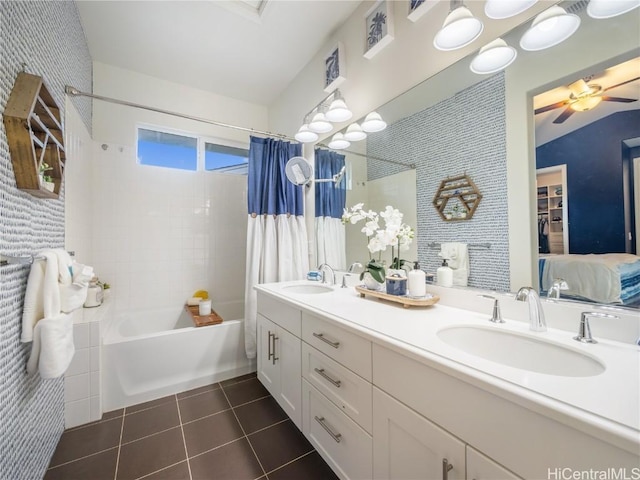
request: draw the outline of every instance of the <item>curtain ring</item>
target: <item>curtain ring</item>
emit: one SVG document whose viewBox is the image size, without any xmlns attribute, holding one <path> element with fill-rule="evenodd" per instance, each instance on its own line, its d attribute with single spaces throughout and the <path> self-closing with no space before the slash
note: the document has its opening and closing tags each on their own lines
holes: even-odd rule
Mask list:
<svg viewBox="0 0 640 480">
<path fill-rule="evenodd" d="M 256 218 L 257 217 L 257 213 L 253 212 L 250 214 L 252 218 Z"/>
</svg>

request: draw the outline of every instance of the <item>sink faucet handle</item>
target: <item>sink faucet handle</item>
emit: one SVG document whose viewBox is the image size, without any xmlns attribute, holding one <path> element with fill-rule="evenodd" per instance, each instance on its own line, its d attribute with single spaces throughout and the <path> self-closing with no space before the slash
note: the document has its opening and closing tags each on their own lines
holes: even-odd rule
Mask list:
<svg viewBox="0 0 640 480">
<path fill-rule="evenodd" d="M 581 317 L 578 335 L 572 338 L 582 343 L 587 343 L 594 344 L 598 342 L 592 337 L 589 321 L 589 318 L 594 317 L 604 318 L 619 319 L 618 316 L 605 313 L 601 312 L 594 312 L 582 312 Z"/>
<path fill-rule="evenodd" d="M 549 289 L 547 293 L 547 297 L 551 299 L 559 299 L 561 295 L 561 291 L 569 290 L 569 285 L 564 279 L 560 278 L 554 278 L 552 285 Z"/>
<path fill-rule="evenodd" d="M 498 298 L 490 295 L 484 294 L 477 295 L 480 297 L 494 300 L 492 316 L 489 320 L 494 323 L 505 323 L 501 315 L 500 307 Z"/>
</svg>

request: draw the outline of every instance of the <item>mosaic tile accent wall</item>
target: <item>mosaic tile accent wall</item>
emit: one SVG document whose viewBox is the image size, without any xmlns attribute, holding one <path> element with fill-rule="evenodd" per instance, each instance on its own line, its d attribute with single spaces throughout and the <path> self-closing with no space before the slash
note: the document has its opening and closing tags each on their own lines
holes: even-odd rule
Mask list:
<svg viewBox="0 0 640 480">
<path fill-rule="evenodd" d="M 423 270 L 434 272 L 440 264 L 439 249 L 427 248 L 429 242 L 442 242 L 491 243 L 490 250 L 470 248 L 470 269 L 469 286 L 505 291 L 509 290 L 509 266 L 507 202 L 505 89 L 503 74 L 498 74 L 462 91 L 450 98 L 390 125 L 384 132 L 367 137 L 367 150 L 371 155 L 417 166 L 417 224 L 418 256 Z M 432 202 L 441 179 L 467 173 L 480 190 L 483 197 L 472 219 L 467 221 L 447 222 L 441 219 Z M 373 180 L 404 170 L 402 166 L 368 159 L 368 179 Z"/>
<path fill-rule="evenodd" d="M 29 268 L 17 266 L 1 266 L 0 315 L 0 433 L 0 478 L 16 480 L 42 478 L 64 426 L 63 379 L 43 380 L 37 375 L 28 376 L 25 369 L 30 348 L 20 343 L 22 307 Z M 0 9 L 0 112 L 4 111 L 15 77 L 26 63 L 25 71 L 42 76 L 56 101 L 63 111 L 65 103 L 64 86 L 69 84 L 85 91 L 92 91 L 92 63 L 75 3 L 63 1 L 49 2 L 1 1 Z M 64 190 L 58 200 L 41 200 L 16 189 L 15 181 L 5 133 L 3 125 L 0 132 L 0 253 L 14 255 L 29 254 L 44 249 L 64 246 Z M 75 99 L 74 103 L 89 129 L 91 122 L 91 102 L 86 99 Z"/>
</svg>

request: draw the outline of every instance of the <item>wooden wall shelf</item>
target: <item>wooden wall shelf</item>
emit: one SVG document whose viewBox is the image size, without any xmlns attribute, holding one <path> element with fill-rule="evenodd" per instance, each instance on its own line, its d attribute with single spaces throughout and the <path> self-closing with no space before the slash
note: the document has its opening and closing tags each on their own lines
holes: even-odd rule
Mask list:
<svg viewBox="0 0 640 480">
<path fill-rule="evenodd" d="M 479 190 L 472 180 L 465 174 L 442 180 L 434 198 L 433 203 L 435 207 L 442 219 L 449 222 L 454 221 L 461 221 L 471 219 L 477 208 L 482 196 Z"/>
<path fill-rule="evenodd" d="M 61 189 L 64 174 L 65 156 L 63 123 L 60 110 L 41 77 L 23 72 L 20 72 L 17 77 L 7 103 L 3 117 L 17 188 L 41 198 L 58 198 Z M 46 189 L 39 174 L 41 165 L 46 164 L 52 169 L 45 173 L 52 178 L 54 185 L 53 193 Z"/>
</svg>

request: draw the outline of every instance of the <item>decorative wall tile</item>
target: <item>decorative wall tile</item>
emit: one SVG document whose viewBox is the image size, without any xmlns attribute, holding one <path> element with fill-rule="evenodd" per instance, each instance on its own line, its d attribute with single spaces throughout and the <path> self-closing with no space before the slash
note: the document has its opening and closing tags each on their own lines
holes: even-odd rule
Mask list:
<svg viewBox="0 0 640 480">
<path fill-rule="evenodd" d="M 415 163 L 417 167 L 418 256 L 423 269 L 433 273 L 440 264 L 439 249 L 431 249 L 426 246 L 431 242 L 444 242 L 491 243 L 490 250 L 470 249 L 470 286 L 504 291 L 509 290 L 509 278 L 503 274 L 509 270 L 507 205 L 505 95 L 504 74 L 497 74 L 431 107 L 396 122 L 384 131 L 369 136 L 367 140 L 367 152 L 374 156 L 410 164 Z M 471 220 L 457 222 L 446 222 L 441 219 L 431 202 L 442 179 L 467 173 L 482 192 L 483 199 Z M 404 167 L 384 162 L 368 159 L 368 179 L 372 180 L 403 171 Z"/>
<path fill-rule="evenodd" d="M 43 380 L 37 375 L 28 376 L 25 368 L 30 346 L 20 343 L 21 317 L 27 278 L 29 269 L 21 266 L 4 266 L 1 271 L 0 308 L 0 366 L 2 377 L 0 396 L 0 473 L 1 478 L 21 479 L 42 478 L 64 426 L 63 379 Z M 70 84 L 85 91 L 92 91 L 92 63 L 75 4 L 71 2 L 33 2 L 1 1 L 0 9 L 0 112 L 4 111 L 15 78 L 25 63 L 27 72 L 42 76 L 59 106 L 64 111 L 65 102 L 64 85 Z M 58 200 L 42 200 L 17 190 L 4 127 L 0 128 L 0 253 L 16 255 L 27 254 L 47 248 L 64 247 L 64 189 Z M 91 120 L 91 102 L 87 99 L 74 99 L 73 103 L 81 113 L 85 124 L 90 128 Z"/>
</svg>

